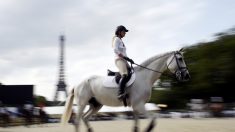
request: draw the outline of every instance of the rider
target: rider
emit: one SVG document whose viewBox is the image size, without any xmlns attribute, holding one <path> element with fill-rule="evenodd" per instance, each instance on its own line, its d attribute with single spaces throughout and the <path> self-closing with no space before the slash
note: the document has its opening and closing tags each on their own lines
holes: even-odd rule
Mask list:
<svg viewBox="0 0 235 132">
<path fill-rule="evenodd" d="M 115 56 L 115 63 L 121 75 L 121 78 L 119 84 L 119 88 L 118 99 L 122 100 L 125 95 L 124 90 L 127 81 L 128 71 L 128 67 L 130 67 L 128 63 L 126 62 L 129 61 L 130 63 L 134 63 L 135 62 L 131 59 L 127 57 L 126 51 L 126 47 L 123 42 L 122 39 L 128 31 L 123 25 L 121 25 L 116 28 L 115 35 L 113 38 L 112 45 L 114 50 Z"/>
</svg>

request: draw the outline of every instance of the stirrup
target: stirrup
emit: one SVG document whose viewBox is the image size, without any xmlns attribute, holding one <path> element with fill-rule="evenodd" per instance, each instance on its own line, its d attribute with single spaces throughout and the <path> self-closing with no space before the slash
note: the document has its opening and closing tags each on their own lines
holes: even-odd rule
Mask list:
<svg viewBox="0 0 235 132">
<path fill-rule="evenodd" d="M 128 94 L 125 92 L 123 93 L 118 95 L 118 99 L 120 100 L 124 99 L 124 97 Z"/>
</svg>

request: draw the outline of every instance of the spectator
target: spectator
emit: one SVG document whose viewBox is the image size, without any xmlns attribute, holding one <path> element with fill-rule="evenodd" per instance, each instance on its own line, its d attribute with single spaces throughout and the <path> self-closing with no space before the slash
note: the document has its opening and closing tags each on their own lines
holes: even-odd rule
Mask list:
<svg viewBox="0 0 235 132">
<path fill-rule="evenodd" d="M 9 125 L 10 121 L 10 113 L 9 112 L 2 102 L 0 100 L 0 121 L 2 121 L 2 125 L 3 127 L 7 127 Z"/>
</svg>

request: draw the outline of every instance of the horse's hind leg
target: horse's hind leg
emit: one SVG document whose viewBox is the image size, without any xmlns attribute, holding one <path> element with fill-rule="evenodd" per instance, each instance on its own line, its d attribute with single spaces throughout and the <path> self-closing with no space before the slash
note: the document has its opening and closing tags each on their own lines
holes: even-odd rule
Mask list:
<svg viewBox="0 0 235 132">
<path fill-rule="evenodd" d="M 82 119 L 83 119 L 85 125 L 86 125 L 88 132 L 93 132 L 93 131 L 90 125 L 88 120 L 91 115 L 97 113 L 102 107 L 102 105 L 98 105 L 94 106 L 95 105 L 90 104 L 90 107 L 88 111 L 84 114 Z"/>
<path fill-rule="evenodd" d="M 75 128 L 76 132 L 79 132 L 79 127 L 80 121 L 83 113 L 83 109 L 84 110 L 86 105 L 78 105 L 78 110 L 75 122 Z"/>
</svg>

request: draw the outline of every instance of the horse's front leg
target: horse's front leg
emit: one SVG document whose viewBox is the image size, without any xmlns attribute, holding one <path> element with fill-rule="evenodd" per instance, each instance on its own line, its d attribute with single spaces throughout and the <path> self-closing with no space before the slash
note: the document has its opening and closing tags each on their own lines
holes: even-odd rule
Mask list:
<svg viewBox="0 0 235 132">
<path fill-rule="evenodd" d="M 134 116 L 134 125 L 133 132 L 139 132 L 139 128 L 138 127 L 139 123 L 139 119 L 138 114 L 137 112 L 133 112 Z"/>
<path fill-rule="evenodd" d="M 155 113 L 148 111 L 144 114 L 150 119 L 151 119 L 151 120 L 148 126 L 145 130 L 145 132 L 151 132 L 154 128 L 156 124 L 156 120 L 157 116 L 156 117 Z"/>
<path fill-rule="evenodd" d="M 150 123 L 149 124 L 145 131 L 146 132 L 151 132 L 155 126 L 156 122 L 156 116 L 153 116 Z"/>
<path fill-rule="evenodd" d="M 152 112 L 148 112 L 146 111 L 144 103 L 140 103 L 138 104 L 134 106 L 133 106 L 135 121 L 134 132 L 138 132 L 138 114 L 141 114 L 139 113 L 143 114 L 149 118 L 152 117 L 152 118 L 148 126 L 145 131 L 146 132 L 151 132 L 155 126 L 155 123 L 156 117 Z"/>
<path fill-rule="evenodd" d="M 133 107 L 134 122 L 134 125 L 133 132 L 139 132 L 139 126 L 138 128 L 139 124 L 139 114 L 141 113 L 143 113 L 141 114 L 146 113 L 145 107 L 143 102 L 142 101 L 138 101 L 140 102 L 133 103 L 132 107 Z"/>
</svg>

